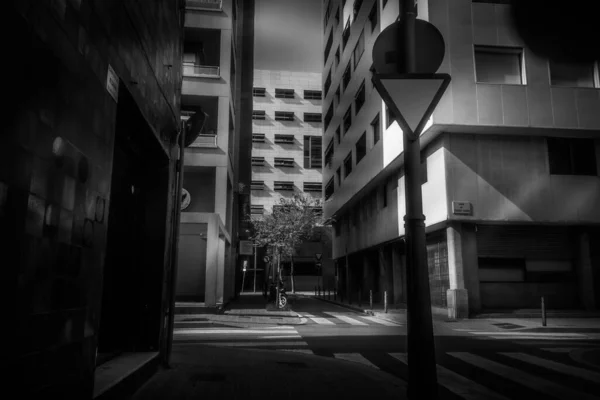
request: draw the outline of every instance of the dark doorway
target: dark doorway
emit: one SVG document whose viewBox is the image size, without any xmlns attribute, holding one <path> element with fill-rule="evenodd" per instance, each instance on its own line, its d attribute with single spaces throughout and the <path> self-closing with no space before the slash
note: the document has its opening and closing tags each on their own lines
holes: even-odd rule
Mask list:
<svg viewBox="0 0 600 400">
<path fill-rule="evenodd" d="M 103 274 L 103 292 L 98 340 L 97 366 L 125 352 L 157 350 L 160 333 L 163 290 L 162 282 L 165 271 L 165 249 L 167 208 L 169 193 L 169 178 L 168 159 L 128 91 L 121 86 L 118 99 L 108 223 L 106 256 Z"/>
</svg>

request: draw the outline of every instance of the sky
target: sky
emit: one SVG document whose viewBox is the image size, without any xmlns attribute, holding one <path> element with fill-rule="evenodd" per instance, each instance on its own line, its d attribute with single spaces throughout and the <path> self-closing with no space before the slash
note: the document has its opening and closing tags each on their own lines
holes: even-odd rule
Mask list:
<svg viewBox="0 0 600 400">
<path fill-rule="evenodd" d="M 322 44 L 323 36 L 321 18 L 321 0 L 256 0 L 254 65 L 254 69 L 265 69 L 312 72 L 322 72 L 323 67 L 322 58 Z"/>
</svg>

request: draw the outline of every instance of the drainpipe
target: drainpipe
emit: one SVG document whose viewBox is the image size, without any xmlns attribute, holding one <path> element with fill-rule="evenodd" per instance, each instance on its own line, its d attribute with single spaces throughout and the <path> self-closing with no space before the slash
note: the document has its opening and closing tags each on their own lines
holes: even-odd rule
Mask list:
<svg viewBox="0 0 600 400">
<path fill-rule="evenodd" d="M 171 265 L 172 269 L 170 286 L 171 288 L 168 320 L 167 339 L 167 349 L 165 357 L 165 361 L 166 367 L 169 367 L 172 347 L 174 322 L 176 290 L 178 258 L 179 231 L 181 215 L 181 195 L 183 184 L 185 141 L 185 129 L 181 128 L 178 138 L 179 154 L 179 158 L 176 162 L 177 188 L 175 195 L 174 213 L 173 224 L 173 232 L 171 254 Z"/>
</svg>

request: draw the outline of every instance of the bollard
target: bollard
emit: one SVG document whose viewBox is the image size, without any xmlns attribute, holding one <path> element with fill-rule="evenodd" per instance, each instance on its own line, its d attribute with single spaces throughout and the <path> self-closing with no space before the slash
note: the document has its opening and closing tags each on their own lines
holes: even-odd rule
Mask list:
<svg viewBox="0 0 600 400">
<path fill-rule="evenodd" d="M 373 310 L 373 295 L 372 290 L 369 290 L 370 294 L 369 292 L 370 299 L 369 297 L 370 305 L 370 309 Z"/>
<path fill-rule="evenodd" d="M 384 312 L 387 313 L 388 309 L 387 292 L 388 291 L 384 291 Z"/>
<path fill-rule="evenodd" d="M 542 322 L 542 326 L 546 327 L 546 313 L 544 297 L 542 295 L 541 300 L 541 304 Z"/>
</svg>

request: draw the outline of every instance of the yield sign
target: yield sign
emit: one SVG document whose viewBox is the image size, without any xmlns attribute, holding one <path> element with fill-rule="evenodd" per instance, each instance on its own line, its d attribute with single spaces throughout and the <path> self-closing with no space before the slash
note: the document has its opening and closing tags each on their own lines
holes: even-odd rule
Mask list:
<svg viewBox="0 0 600 400">
<path fill-rule="evenodd" d="M 421 74 L 417 73 L 397 74 L 380 74 L 374 73 L 372 80 L 374 85 L 404 132 L 413 140 L 416 140 L 448 86 L 451 78 L 449 74 Z"/>
</svg>

